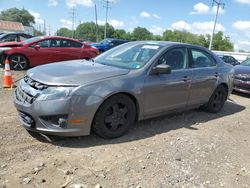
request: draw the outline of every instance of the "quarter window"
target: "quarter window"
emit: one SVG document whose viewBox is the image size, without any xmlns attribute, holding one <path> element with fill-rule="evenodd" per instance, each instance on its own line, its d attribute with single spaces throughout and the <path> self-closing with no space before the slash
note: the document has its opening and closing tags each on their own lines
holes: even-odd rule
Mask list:
<svg viewBox="0 0 250 188">
<path fill-rule="evenodd" d="M 174 70 L 182 69 L 186 68 L 187 62 L 187 56 L 186 49 L 184 48 L 176 48 L 168 51 L 158 60 L 158 65 L 161 64 L 169 65 L 173 71 Z"/>
<path fill-rule="evenodd" d="M 198 50 L 191 49 L 192 60 L 190 64 L 190 67 L 193 68 L 198 68 L 207 67 L 216 66 L 216 63 L 210 55 L 205 52 Z"/>
<path fill-rule="evenodd" d="M 71 47 L 76 48 L 81 48 L 83 45 L 80 43 L 74 42 L 76 41 L 65 40 L 61 40 L 61 42 L 60 47 L 67 48 L 73 48 Z"/>
</svg>

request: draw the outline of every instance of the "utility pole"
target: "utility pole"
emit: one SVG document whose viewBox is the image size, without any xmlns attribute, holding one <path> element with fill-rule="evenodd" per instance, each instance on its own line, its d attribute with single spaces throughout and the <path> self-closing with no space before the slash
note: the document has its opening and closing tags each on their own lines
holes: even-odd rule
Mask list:
<svg viewBox="0 0 250 188">
<path fill-rule="evenodd" d="M 44 29 L 43 34 L 46 35 L 46 23 L 44 18 Z"/>
<path fill-rule="evenodd" d="M 187 22 L 188 21 L 184 20 L 185 24 L 184 25 L 182 33 L 183 31 L 181 39 L 181 41 L 179 42 L 183 43 L 184 41 L 185 34 L 186 32 L 186 28 Z"/>
<path fill-rule="evenodd" d="M 74 6 L 72 9 L 72 17 L 71 15 L 72 21 L 72 38 L 74 38 L 74 28 L 75 16 L 75 12 L 76 10 Z"/>
<path fill-rule="evenodd" d="M 49 36 L 51 36 L 51 26 L 49 24 L 48 29 Z"/>
<path fill-rule="evenodd" d="M 221 7 L 224 9 L 225 3 L 221 3 L 221 0 L 213 0 L 212 6 L 212 8 L 215 3 L 217 6 L 216 14 L 215 18 L 214 23 L 212 34 L 210 39 L 209 50 L 212 50 L 212 46 L 213 38 L 216 26 L 218 15 L 220 6 Z"/>
<path fill-rule="evenodd" d="M 96 43 L 98 40 L 98 24 L 97 19 L 98 21 L 97 16 L 97 11 L 96 2 L 95 5 L 95 14 L 96 28 Z"/>
<path fill-rule="evenodd" d="M 112 8 L 109 6 L 110 2 L 110 0 L 105 0 L 103 1 L 107 4 L 103 7 L 106 8 L 106 16 L 105 27 L 104 36 L 104 40 L 107 36 L 107 27 L 108 13 L 108 9 Z"/>
</svg>

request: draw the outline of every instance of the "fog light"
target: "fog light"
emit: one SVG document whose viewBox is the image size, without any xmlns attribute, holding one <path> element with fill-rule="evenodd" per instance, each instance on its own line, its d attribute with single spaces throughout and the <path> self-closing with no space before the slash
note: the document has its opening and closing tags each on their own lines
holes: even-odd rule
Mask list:
<svg viewBox="0 0 250 188">
<path fill-rule="evenodd" d="M 68 123 L 67 119 L 61 118 L 60 117 L 58 121 L 59 127 L 64 128 L 66 127 Z"/>
</svg>

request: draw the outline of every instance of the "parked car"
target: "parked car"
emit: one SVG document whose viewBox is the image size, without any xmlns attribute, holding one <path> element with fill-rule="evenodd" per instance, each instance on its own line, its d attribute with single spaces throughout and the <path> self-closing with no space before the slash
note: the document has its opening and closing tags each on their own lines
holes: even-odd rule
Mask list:
<svg viewBox="0 0 250 188">
<path fill-rule="evenodd" d="M 28 68 L 44 64 L 62 61 L 78 59 L 91 59 L 99 54 L 98 50 L 80 42 L 66 37 L 50 36 L 45 37 L 41 35 L 40 37 L 36 37 L 28 39 L 22 42 L 14 42 L 6 44 L 0 44 L 0 46 L 8 46 L 13 48 L 10 50 L 6 50 L 5 53 L 9 58 L 10 65 L 11 69 L 16 70 L 24 70 Z"/>
<path fill-rule="evenodd" d="M 124 44 L 110 50 L 98 56 L 91 61 L 74 60 L 72 63 L 64 62 L 40 66 L 29 70 L 24 78 L 20 81 L 19 85 L 14 92 L 14 103 L 19 113 L 22 124 L 28 131 L 49 134 L 65 136 L 70 136 L 89 135 L 91 130 L 95 131 L 99 136 L 106 138 L 115 138 L 124 135 L 137 120 L 141 120 L 157 116 L 171 112 L 195 108 L 202 106 L 209 112 L 216 113 L 220 111 L 232 90 L 234 73 L 231 65 L 226 64 L 214 54 L 205 48 L 197 46 L 182 43 L 160 42 L 141 42 L 137 41 Z"/>
<path fill-rule="evenodd" d="M 225 55 L 219 55 L 220 58 L 226 63 L 228 63 L 234 66 L 239 64 L 241 63 L 237 61 L 233 56 Z"/>
<path fill-rule="evenodd" d="M 104 52 L 114 47 L 124 43 L 129 42 L 128 40 L 119 39 L 111 38 L 107 38 L 98 43 L 91 43 L 90 45 L 96 48 L 101 52 Z"/>
<path fill-rule="evenodd" d="M 0 34 L 0 43 L 7 42 L 18 42 L 23 41 L 27 39 L 31 38 L 34 36 L 24 33 L 5 33 Z"/>
<path fill-rule="evenodd" d="M 248 94 L 250 94 L 250 59 L 246 59 L 246 60 L 241 63 L 241 64 L 234 67 L 235 72 L 234 87 L 233 89 L 237 91 L 242 92 Z"/>
</svg>

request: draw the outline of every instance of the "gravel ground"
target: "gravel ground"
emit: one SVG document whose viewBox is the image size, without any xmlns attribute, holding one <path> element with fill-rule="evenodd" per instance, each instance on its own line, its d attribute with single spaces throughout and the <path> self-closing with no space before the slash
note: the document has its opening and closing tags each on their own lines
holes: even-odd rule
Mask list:
<svg viewBox="0 0 250 188">
<path fill-rule="evenodd" d="M 12 91 L 0 88 L 0 123 L 1 127 L 0 140 L 0 188 L 27 187 L 42 187 L 46 188 L 61 187 L 73 188 L 86 187 L 129 187 L 133 188 L 148 187 L 250 187 L 250 97 L 238 94 L 232 94 L 221 112 L 217 114 L 211 114 L 198 110 L 193 110 L 182 113 L 173 114 L 137 123 L 127 135 L 118 139 L 106 140 L 100 138 L 93 134 L 89 136 L 69 138 L 47 137 L 42 136 L 34 138 L 27 133 L 20 125 L 11 97 Z M 22 76 L 24 72 L 13 72 L 15 81 Z M 0 86 L 2 86 L 2 70 L 1 77 Z"/>
</svg>

